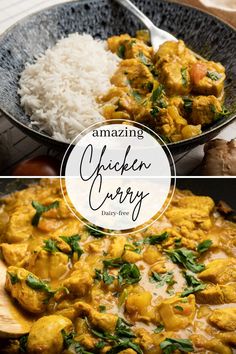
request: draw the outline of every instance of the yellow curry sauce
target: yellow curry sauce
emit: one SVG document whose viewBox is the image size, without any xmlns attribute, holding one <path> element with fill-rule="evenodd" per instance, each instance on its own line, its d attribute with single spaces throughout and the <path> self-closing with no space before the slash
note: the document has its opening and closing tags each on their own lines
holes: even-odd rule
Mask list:
<svg viewBox="0 0 236 354">
<path fill-rule="evenodd" d="M 150 45 L 144 31 L 139 31 L 136 39 L 126 34 L 111 37 L 107 40 L 109 49 L 114 53 L 118 54 L 122 59 L 117 70 L 111 79 L 113 86 L 100 100 L 103 106 L 103 116 L 108 119 L 128 119 L 146 124 L 162 136 L 168 142 L 174 142 L 190 138 L 200 134 L 203 128 L 228 114 L 223 104 L 224 94 L 225 69 L 220 63 L 199 59 L 187 48 L 182 40 L 175 42 L 166 42 L 160 46 L 159 50 L 155 53 Z"/>
<path fill-rule="evenodd" d="M 1 345 L 1 353 L 67 354 L 72 353 L 100 353 L 145 354 L 190 352 L 232 354 L 236 344 L 236 225 L 226 220 L 217 212 L 212 198 L 202 196 L 196 196 L 188 191 L 176 191 L 170 206 L 163 216 L 150 227 L 141 232 L 124 236 L 103 235 L 99 230 L 92 230 L 73 217 L 65 204 L 60 188 L 59 181 L 48 179 L 1 199 L 0 225 L 1 249 L 2 257 L 7 265 L 5 289 L 18 307 L 28 312 L 34 321 L 29 335 L 16 340 L 9 341 Z"/>
</svg>

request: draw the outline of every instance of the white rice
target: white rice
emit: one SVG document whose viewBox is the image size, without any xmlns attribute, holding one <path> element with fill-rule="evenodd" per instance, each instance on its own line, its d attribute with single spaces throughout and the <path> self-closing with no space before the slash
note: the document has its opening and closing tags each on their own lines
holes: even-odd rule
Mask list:
<svg viewBox="0 0 236 354">
<path fill-rule="evenodd" d="M 93 39 L 90 35 L 86 34 L 80 35 L 76 33 L 59 41 L 52 49 L 48 49 L 44 55 L 40 55 L 36 62 L 30 66 L 29 63 L 21 74 L 19 94 L 21 97 L 21 103 L 25 110 L 31 119 L 32 125 L 36 125 L 42 130 L 48 133 L 53 137 L 58 140 L 70 142 L 74 138 L 84 129 L 94 123 L 104 119 L 99 111 L 99 106 L 95 99 L 107 92 L 111 86 L 110 79 L 115 71 L 120 60 L 118 56 L 107 50 L 106 42 Z"/>
</svg>

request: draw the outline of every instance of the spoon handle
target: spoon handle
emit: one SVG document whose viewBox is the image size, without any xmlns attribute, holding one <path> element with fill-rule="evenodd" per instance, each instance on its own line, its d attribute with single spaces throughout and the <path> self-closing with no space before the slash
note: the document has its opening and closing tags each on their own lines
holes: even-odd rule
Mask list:
<svg viewBox="0 0 236 354">
<path fill-rule="evenodd" d="M 116 2 L 120 4 L 124 7 L 126 8 L 131 12 L 138 18 L 139 18 L 142 23 L 150 30 L 154 25 L 151 20 L 140 11 L 131 1 L 127 0 L 115 0 Z"/>
</svg>

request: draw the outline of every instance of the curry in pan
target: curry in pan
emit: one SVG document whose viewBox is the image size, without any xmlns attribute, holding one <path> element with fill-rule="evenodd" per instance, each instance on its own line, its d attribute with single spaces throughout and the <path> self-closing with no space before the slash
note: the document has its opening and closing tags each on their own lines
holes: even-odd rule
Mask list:
<svg viewBox="0 0 236 354">
<path fill-rule="evenodd" d="M 187 48 L 183 41 L 173 42 L 166 42 L 160 46 L 159 50 L 155 53 L 149 43 L 149 38 L 146 31 L 139 31 L 136 38 L 125 34 L 108 38 L 108 47 L 113 53 L 117 53 L 122 59 L 117 70 L 111 79 L 113 86 L 106 95 L 100 99 L 103 106 L 103 116 L 109 119 L 126 119 L 138 121 L 150 127 L 163 137 L 166 142 L 175 142 L 193 137 L 202 133 L 203 129 L 228 114 L 223 104 L 224 96 L 225 68 L 219 63 L 197 58 L 195 54 Z"/>
<path fill-rule="evenodd" d="M 104 235 L 100 230 L 89 228 L 73 217 L 66 206 L 57 180 L 42 180 L 40 183 L 1 199 L 0 226 L 1 248 L 2 258 L 7 265 L 5 289 L 16 305 L 29 313 L 33 320 L 33 324 L 28 335 L 1 343 L 1 353 L 67 354 L 74 353 L 140 354 L 173 353 L 187 352 L 232 354 L 236 344 L 236 229 L 235 224 L 224 219 L 218 212 L 211 197 L 195 196 L 191 192 L 177 190 L 169 208 L 161 218 L 142 232 L 123 236 Z"/>
</svg>

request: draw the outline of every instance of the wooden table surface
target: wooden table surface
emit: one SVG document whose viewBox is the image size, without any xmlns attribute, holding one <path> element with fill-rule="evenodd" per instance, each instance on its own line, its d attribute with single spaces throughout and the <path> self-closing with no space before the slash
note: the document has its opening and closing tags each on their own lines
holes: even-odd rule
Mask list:
<svg viewBox="0 0 236 354">
<path fill-rule="evenodd" d="M 58 153 L 34 141 L 12 125 L 4 116 L 0 114 L 0 175 L 9 175 L 12 168 L 17 163 L 26 158 L 37 156 L 44 154 L 49 154 L 54 156 Z M 17 21 L 27 15 L 49 6 L 66 1 L 67 0 L 0 0 L 0 34 Z M 226 21 L 231 25 L 236 27 L 236 0 L 171 0 L 197 7 L 203 10 L 212 13 Z M 176 157 L 176 163 L 177 175 L 199 175 L 199 168 L 203 155 L 203 146 L 200 146 L 189 152 Z M 222 132 L 219 136 L 224 139 L 229 140 L 236 137 L 236 121 Z"/>
</svg>

